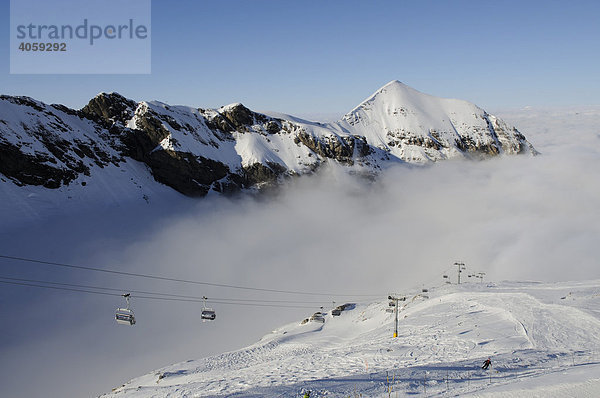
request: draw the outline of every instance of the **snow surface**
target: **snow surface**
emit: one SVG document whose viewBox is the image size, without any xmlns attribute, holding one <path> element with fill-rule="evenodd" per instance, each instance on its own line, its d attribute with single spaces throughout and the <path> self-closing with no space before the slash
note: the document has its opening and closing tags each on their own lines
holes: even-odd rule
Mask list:
<svg viewBox="0 0 600 398">
<path fill-rule="evenodd" d="M 313 396 L 364 396 L 381 397 L 420 394 L 427 396 L 466 395 L 481 397 L 552 396 L 595 396 L 600 386 L 600 311 L 597 304 L 600 297 L 600 281 L 543 284 L 534 282 L 470 283 L 445 285 L 433 288 L 426 292 L 405 292 L 407 300 L 400 305 L 398 338 L 393 338 L 394 313 L 387 312 L 388 300 L 357 305 L 336 317 L 326 313 L 325 322 L 292 323 L 276 329 L 248 348 L 169 366 L 132 380 L 104 397 L 211 397 L 229 396 L 250 397 L 300 396 L 310 390 Z M 492 358 L 492 367 L 486 372 L 479 366 L 488 357 Z"/>
</svg>

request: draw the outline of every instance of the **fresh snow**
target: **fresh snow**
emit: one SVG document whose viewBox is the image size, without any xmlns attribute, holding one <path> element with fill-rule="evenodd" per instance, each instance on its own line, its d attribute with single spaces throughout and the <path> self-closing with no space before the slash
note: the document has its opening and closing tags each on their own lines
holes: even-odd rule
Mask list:
<svg viewBox="0 0 600 398">
<path fill-rule="evenodd" d="M 464 136 L 478 143 L 493 144 L 495 138 L 481 133 L 489 131 L 488 122 L 489 115 L 478 106 L 462 100 L 441 98 L 422 93 L 398 81 L 392 81 L 383 87 L 342 118 L 339 125 L 343 130 L 366 137 L 369 144 L 382 149 L 403 160 L 416 163 L 425 163 L 450 158 L 464 157 L 463 153 L 450 144 Z M 396 145 L 393 138 L 410 137 L 448 144 L 448 147 L 438 150 L 417 145 Z M 510 129 L 503 124 L 503 128 Z"/>
<path fill-rule="evenodd" d="M 520 397 L 525 396 L 595 396 L 600 386 L 600 311 L 596 308 L 600 295 L 600 281 L 549 284 L 505 282 L 484 284 L 468 283 L 435 287 L 426 292 L 405 292 L 407 300 L 400 303 L 398 338 L 392 338 L 394 314 L 387 312 L 388 300 L 357 304 L 336 317 L 327 312 L 324 322 L 293 323 L 274 330 L 255 344 L 240 350 L 169 366 L 133 380 L 103 397 L 231 397 L 298 396 L 310 390 L 314 396 L 352 397 L 357 396 L 382 397 L 421 394 L 432 396 Z M 492 367 L 486 372 L 479 367 L 488 356 L 492 358 Z"/>
</svg>

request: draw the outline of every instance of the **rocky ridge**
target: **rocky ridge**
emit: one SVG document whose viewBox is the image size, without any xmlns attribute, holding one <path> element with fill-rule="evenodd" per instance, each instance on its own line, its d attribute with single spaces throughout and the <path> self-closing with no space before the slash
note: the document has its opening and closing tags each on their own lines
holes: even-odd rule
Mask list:
<svg viewBox="0 0 600 398">
<path fill-rule="evenodd" d="M 81 185 L 109 166 L 118 168 L 132 160 L 143 164 L 155 180 L 187 196 L 204 196 L 211 191 L 228 193 L 275 184 L 286 177 L 311 173 L 324 163 L 335 162 L 361 173 L 373 174 L 390 163 L 429 163 L 451 158 L 484 158 L 506 154 L 536 154 L 535 149 L 518 130 L 474 105 L 464 101 L 438 98 L 421 93 L 394 80 L 383 87 L 336 123 L 311 122 L 286 115 L 269 115 L 255 112 L 238 103 L 214 109 L 173 106 L 159 102 L 135 102 L 116 93 L 100 93 L 79 111 L 60 105 L 48 105 L 27 97 L 0 96 L 0 172 L 4 177 L 2 181 L 20 186 L 42 186 L 49 189 L 55 189 L 77 183 Z"/>
</svg>

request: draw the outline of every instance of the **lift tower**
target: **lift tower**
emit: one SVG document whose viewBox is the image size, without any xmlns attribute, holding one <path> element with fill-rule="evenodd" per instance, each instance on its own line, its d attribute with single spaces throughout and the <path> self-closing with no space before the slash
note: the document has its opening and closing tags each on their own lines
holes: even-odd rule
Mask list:
<svg viewBox="0 0 600 398">
<path fill-rule="evenodd" d="M 398 337 L 398 323 L 399 301 L 405 301 L 407 297 L 401 297 L 389 295 L 387 299 L 394 301 L 395 307 L 395 329 L 393 337 L 395 338 Z"/>
<path fill-rule="evenodd" d="M 466 267 L 464 263 L 460 262 L 455 262 L 454 265 L 457 266 L 458 272 L 458 284 L 462 283 L 460 281 L 461 272 L 466 269 Z"/>
</svg>

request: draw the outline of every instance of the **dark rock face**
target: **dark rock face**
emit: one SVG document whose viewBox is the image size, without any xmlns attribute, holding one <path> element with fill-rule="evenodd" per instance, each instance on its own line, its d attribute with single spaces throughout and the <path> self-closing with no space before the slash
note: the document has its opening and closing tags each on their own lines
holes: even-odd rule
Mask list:
<svg viewBox="0 0 600 398">
<path fill-rule="evenodd" d="M 123 124 L 132 117 L 137 105 L 134 101 L 129 100 L 117 93 L 111 93 L 107 94 L 103 93 L 90 100 L 88 104 L 81 109 L 82 114 L 93 119 L 99 119 L 111 124 L 116 122 L 120 122 Z"/>
<path fill-rule="evenodd" d="M 235 126 L 227 119 L 221 114 L 217 114 L 211 118 L 207 119 L 206 124 L 211 130 L 221 131 L 225 133 L 229 133 L 235 130 Z"/>
<path fill-rule="evenodd" d="M 339 136 L 317 137 L 301 130 L 296 136 L 297 143 L 300 142 L 322 157 L 333 159 L 341 163 L 352 164 L 355 153 L 362 157 L 368 156 L 372 151 L 365 138 L 360 136 L 353 136 L 343 137 Z"/>
<path fill-rule="evenodd" d="M 73 170 L 56 167 L 48 164 L 53 162 L 52 158 L 41 154 L 37 156 L 24 154 L 15 146 L 4 143 L 0 143 L 0 172 L 18 185 L 39 185 L 53 189 L 69 183 L 77 177 L 77 173 Z"/>
<path fill-rule="evenodd" d="M 253 116 L 253 112 L 241 104 L 237 104 L 225 110 L 220 113 L 228 120 L 235 129 L 239 129 L 245 126 L 252 125 L 254 120 Z"/>
<path fill-rule="evenodd" d="M 267 162 L 266 166 L 261 163 L 255 163 L 244 168 L 245 176 L 245 185 L 250 186 L 262 184 L 272 184 L 277 182 L 278 178 L 284 174 L 288 170 L 279 164 L 271 162 Z"/>
<path fill-rule="evenodd" d="M 191 154 L 164 150 L 166 151 L 154 151 L 145 159 L 153 174 L 156 180 L 164 184 L 173 188 L 183 194 L 189 196 L 205 196 L 210 189 L 213 183 L 225 177 L 229 174 L 229 170 L 226 165 L 207 158 L 193 156 Z"/>
</svg>

